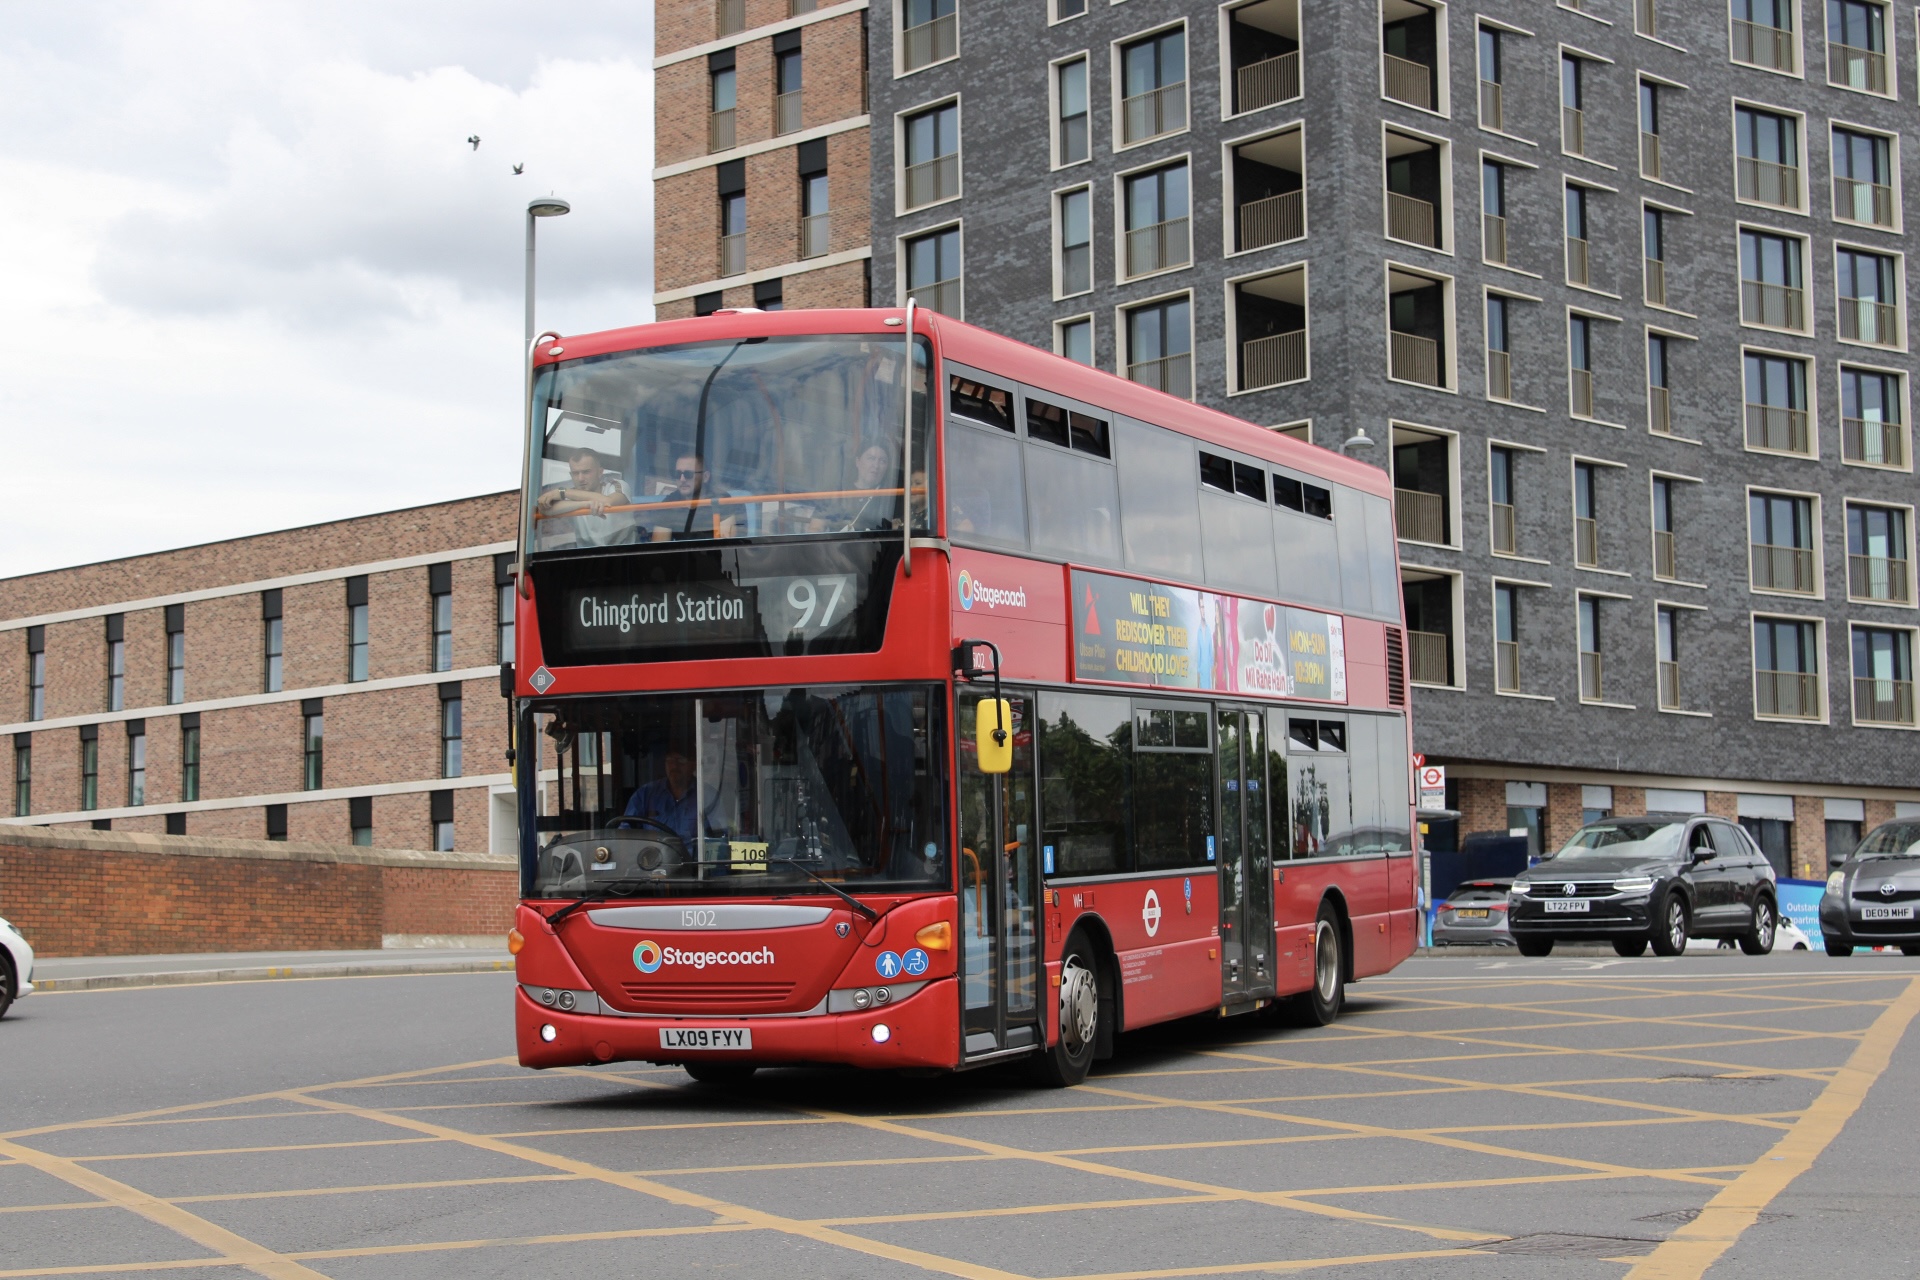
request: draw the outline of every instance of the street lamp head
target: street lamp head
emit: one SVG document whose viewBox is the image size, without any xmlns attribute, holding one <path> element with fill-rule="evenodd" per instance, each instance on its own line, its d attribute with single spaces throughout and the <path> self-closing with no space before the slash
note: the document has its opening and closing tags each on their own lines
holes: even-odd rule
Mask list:
<svg viewBox="0 0 1920 1280">
<path fill-rule="evenodd" d="M 532 200 L 527 207 L 528 214 L 533 217 L 553 217 L 565 215 L 570 212 L 570 203 L 565 199 L 550 195 Z"/>
<path fill-rule="evenodd" d="M 1364 426 L 1356 428 L 1355 434 L 1345 441 L 1342 446 L 1343 451 L 1353 454 L 1371 450 L 1376 442 L 1366 434 Z"/>
</svg>

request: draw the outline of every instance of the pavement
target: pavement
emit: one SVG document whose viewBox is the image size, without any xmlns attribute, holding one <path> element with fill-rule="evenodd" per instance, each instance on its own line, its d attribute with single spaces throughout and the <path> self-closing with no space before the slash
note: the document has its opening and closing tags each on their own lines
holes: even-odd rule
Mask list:
<svg viewBox="0 0 1920 1280">
<path fill-rule="evenodd" d="M 200 953 L 132 956 L 37 958 L 32 975 L 38 993 L 286 978 L 349 977 L 402 974 L 453 973 L 511 970 L 513 963 L 502 940 L 499 949 L 437 948 L 312 951 Z"/>
<path fill-rule="evenodd" d="M 1348 1014 L 1329 1029 L 1276 1028 L 1248 1018 L 1193 1020 L 1120 1036 L 1117 1054 L 1076 1090 L 1036 1090 L 1004 1070 L 915 1080 L 829 1069 L 770 1069 L 737 1086 L 697 1086 L 678 1070 L 635 1063 L 531 1073 L 513 1062 L 508 973 L 416 974 L 35 993 L 0 1024 L 0 1276 L 157 1272 L 170 1277 L 501 1277 L 576 1271 L 612 1276 L 922 1277 L 1156 1280 L 1313 1272 L 1348 1278 L 1741 1277 L 1797 1273 L 1914 1275 L 1920 1192 L 1913 1184 L 1911 1100 L 1920 1081 L 1920 961 L 1896 956 L 1519 957 L 1511 954 L 1424 956 L 1353 988 Z"/>
</svg>

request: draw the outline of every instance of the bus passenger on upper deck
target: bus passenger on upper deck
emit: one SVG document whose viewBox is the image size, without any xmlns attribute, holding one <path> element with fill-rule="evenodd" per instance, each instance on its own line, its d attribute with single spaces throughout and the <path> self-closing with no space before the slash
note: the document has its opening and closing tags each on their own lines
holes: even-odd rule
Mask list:
<svg viewBox="0 0 1920 1280">
<path fill-rule="evenodd" d="M 856 473 L 849 495 L 822 504 L 809 526 L 810 532 L 843 532 L 868 531 L 897 526 L 898 497 L 893 476 L 893 455 L 886 445 L 876 442 L 863 449 L 856 460 Z"/>
<path fill-rule="evenodd" d="M 700 455 L 689 452 L 677 455 L 675 465 L 675 487 L 668 493 L 669 512 L 653 530 L 652 540 L 658 542 L 683 539 L 728 538 L 735 536 L 735 518 L 730 507 L 722 507 L 717 500 L 731 496 L 725 490 L 713 485 L 711 472 Z"/>
<path fill-rule="evenodd" d="M 634 525 L 632 514 L 623 512 L 608 513 L 607 507 L 629 505 L 631 500 L 620 481 L 604 471 L 597 451 L 580 447 L 567 455 L 571 484 L 550 489 L 540 495 L 536 507 L 543 518 L 565 517 L 576 546 L 603 546 L 626 540 Z"/>
</svg>

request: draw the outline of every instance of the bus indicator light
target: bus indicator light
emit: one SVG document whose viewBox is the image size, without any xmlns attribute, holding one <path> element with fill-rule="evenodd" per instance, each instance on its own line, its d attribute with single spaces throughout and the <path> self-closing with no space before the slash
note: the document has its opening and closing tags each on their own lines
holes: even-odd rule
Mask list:
<svg viewBox="0 0 1920 1280">
<path fill-rule="evenodd" d="M 952 940 L 952 925 L 945 920 L 923 927 L 916 932 L 915 941 L 918 946 L 930 951 L 951 949 Z"/>
</svg>

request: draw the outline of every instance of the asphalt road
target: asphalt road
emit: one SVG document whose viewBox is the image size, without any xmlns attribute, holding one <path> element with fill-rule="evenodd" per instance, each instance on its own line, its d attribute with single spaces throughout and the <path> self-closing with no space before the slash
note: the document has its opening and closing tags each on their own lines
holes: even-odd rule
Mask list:
<svg viewBox="0 0 1920 1280">
<path fill-rule="evenodd" d="M 1002 1073 L 913 1081 L 821 1070 L 765 1072 L 743 1087 L 699 1087 L 677 1071 L 622 1063 L 601 1071 L 525 1072 L 511 1062 L 508 974 L 302 979 L 33 995 L 0 1024 L 0 1276 L 152 1274 L 170 1277 L 683 1276 L 1150 1278 L 1315 1273 L 1345 1277 L 1771 1277 L 1790 1274 L 1916 1275 L 1920 1219 L 1911 1112 L 1920 1060 L 1908 1023 L 1920 1009 L 1920 961 L 1802 954 L 1763 958 L 1423 958 L 1354 988 L 1347 1018 L 1327 1030 L 1274 1029 L 1248 1020 L 1192 1022 L 1123 1037 L 1119 1053 L 1078 1090 L 1037 1091 Z"/>
</svg>

